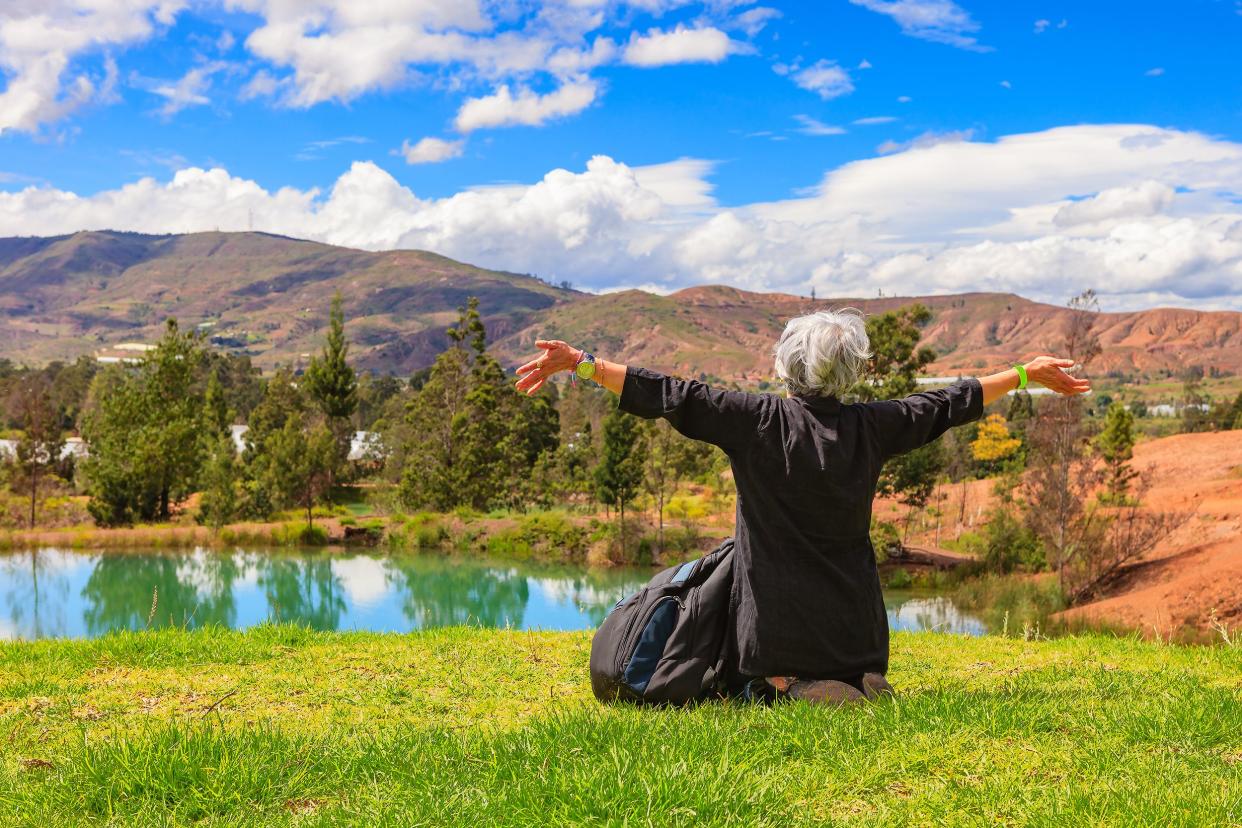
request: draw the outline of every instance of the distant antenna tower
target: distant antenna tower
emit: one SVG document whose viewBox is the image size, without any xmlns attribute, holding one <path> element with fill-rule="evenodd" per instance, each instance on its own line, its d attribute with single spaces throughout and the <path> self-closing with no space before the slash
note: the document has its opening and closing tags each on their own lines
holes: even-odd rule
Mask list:
<svg viewBox="0 0 1242 828">
<path fill-rule="evenodd" d="M 812 301 L 816 301 L 816 291 L 814 286 L 812 286 L 811 289 L 811 297 Z"/>
</svg>

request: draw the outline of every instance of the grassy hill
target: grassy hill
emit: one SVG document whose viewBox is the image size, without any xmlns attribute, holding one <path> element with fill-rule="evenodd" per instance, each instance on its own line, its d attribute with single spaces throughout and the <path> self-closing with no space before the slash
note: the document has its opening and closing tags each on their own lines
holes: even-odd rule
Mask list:
<svg viewBox="0 0 1242 828">
<path fill-rule="evenodd" d="M 360 367 L 404 373 L 429 364 L 445 344 L 443 331 L 469 296 L 478 295 L 489 328 L 498 336 L 528 323 L 532 313 L 579 295 L 528 276 L 485 270 L 422 251 L 367 252 L 260 233 L 204 233 L 164 236 L 108 232 L 87 232 L 47 239 L 0 239 L 0 354 L 22 361 L 69 358 L 118 342 L 155 340 L 166 316 L 174 315 L 186 326 L 200 325 L 220 345 L 250 352 L 261 365 L 296 361 L 319 346 L 333 292 L 343 292 L 354 354 Z"/>
<path fill-rule="evenodd" d="M 556 287 L 529 276 L 482 269 L 422 251 L 368 252 L 260 233 L 204 233 L 162 236 L 109 232 L 84 232 L 62 237 L 0 239 L 0 355 L 27 363 L 73 357 L 123 341 L 152 341 L 169 314 L 210 334 L 218 345 L 248 352 L 263 366 L 301 361 L 319 346 L 332 293 L 342 291 L 354 355 L 360 367 L 403 374 L 429 364 L 445 344 L 444 331 L 468 296 L 478 295 L 497 355 L 513 366 L 530 353 L 538 336 L 564 338 L 613 358 L 667 370 L 754 382 L 770 378 L 772 347 L 787 318 L 817 308 L 852 305 L 872 314 L 922 300 L 934 313 L 923 340 L 939 353 L 933 373 L 975 372 L 1059 348 L 1068 318 L 1067 309 L 1001 293 L 869 298 L 809 298 L 777 293 L 755 293 L 722 286 L 690 287 L 665 297 L 632 290 L 598 296 Z M 1105 349 L 1096 371 L 1158 378 L 1192 365 L 1242 375 L 1242 313 L 1157 309 L 1136 312 L 1100 314 L 1097 326 Z"/>
<path fill-rule="evenodd" d="M 868 705 L 834 709 L 789 702 L 768 708 L 732 703 L 669 711 L 600 706 L 591 699 L 587 674 L 588 634 L 449 629 L 410 634 L 316 633 L 299 628 L 262 626 L 243 633 L 216 629 L 118 634 L 98 640 L 0 644 L 0 725 L 7 737 L 0 761 L 0 822 L 6 825 L 532 825 L 1034 825 L 1200 826 L 1237 824 L 1242 816 L 1242 648 L 1185 648 L 1098 635 L 1039 641 L 902 632 L 894 636 L 891 676 L 899 696 Z"/>
</svg>

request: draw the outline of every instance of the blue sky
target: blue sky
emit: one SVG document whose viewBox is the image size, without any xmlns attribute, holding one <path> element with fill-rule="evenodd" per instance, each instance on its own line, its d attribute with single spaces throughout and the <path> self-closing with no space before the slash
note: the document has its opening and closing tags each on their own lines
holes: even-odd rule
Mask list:
<svg viewBox="0 0 1242 828">
<path fill-rule="evenodd" d="M 600 290 L 639 285 L 661 291 L 706 281 L 819 294 L 947 291 L 995 287 L 1053 299 L 1082 281 L 1099 281 L 1111 303 L 1242 307 L 1242 226 L 1236 223 L 1242 180 L 1242 5 L 1234 0 L 1185 0 L 1181 3 L 957 2 L 950 0 L 822 0 L 818 2 L 530 0 L 42 0 L 0 8 L 0 234 L 55 233 L 101 225 L 159 232 L 257 227 L 361 247 L 425 247 L 490 266 L 534 272 Z M 893 176 L 918 178 L 915 197 L 903 195 Z M 1032 263 L 1057 271 L 1052 283 Z"/>
</svg>

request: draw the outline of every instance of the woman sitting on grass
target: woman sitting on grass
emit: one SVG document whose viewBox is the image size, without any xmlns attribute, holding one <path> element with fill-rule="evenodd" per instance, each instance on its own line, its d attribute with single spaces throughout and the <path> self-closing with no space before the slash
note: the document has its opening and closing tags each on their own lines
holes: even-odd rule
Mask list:
<svg viewBox="0 0 1242 828">
<path fill-rule="evenodd" d="M 664 417 L 683 435 L 721 447 L 731 461 L 737 492 L 732 598 L 736 687 L 749 696 L 798 698 L 839 703 L 892 691 L 887 682 L 889 632 L 870 532 L 872 502 L 882 466 L 891 457 L 923 446 L 951 428 L 979 418 L 985 406 L 1022 383 L 1022 375 L 1062 395 L 1088 392 L 1090 382 L 1065 373 L 1073 361 L 1043 355 L 1022 366 L 980 378 L 964 378 L 943 389 L 916 393 L 900 400 L 845 404 L 838 398 L 857 382 L 871 353 L 862 314 L 850 309 L 813 313 L 789 321 L 775 349 L 775 369 L 789 396 L 722 390 L 637 367 L 605 361 L 561 341 L 536 341 L 542 353 L 518 369 L 517 389 L 533 395 L 556 372 L 573 370 L 620 395 L 619 409 L 645 418 Z"/>
</svg>

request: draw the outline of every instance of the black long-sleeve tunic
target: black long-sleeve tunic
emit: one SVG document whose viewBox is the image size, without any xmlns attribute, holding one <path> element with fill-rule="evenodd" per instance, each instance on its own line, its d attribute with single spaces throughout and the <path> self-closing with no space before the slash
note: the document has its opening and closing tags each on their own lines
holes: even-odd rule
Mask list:
<svg viewBox="0 0 1242 828">
<path fill-rule="evenodd" d="M 979 418 L 983 408 L 981 383 L 970 377 L 942 389 L 917 393 L 900 400 L 843 404 L 833 397 L 789 397 L 724 390 L 630 366 L 627 371 L 620 400 L 620 409 L 645 418 L 664 417 L 684 436 L 718 445 L 731 460 L 737 491 L 733 593 L 736 669 L 744 675 L 850 679 L 867 672 L 887 672 L 889 632 L 870 534 L 872 502 L 881 468 L 886 459 L 929 443 L 951 427 Z"/>
</svg>

